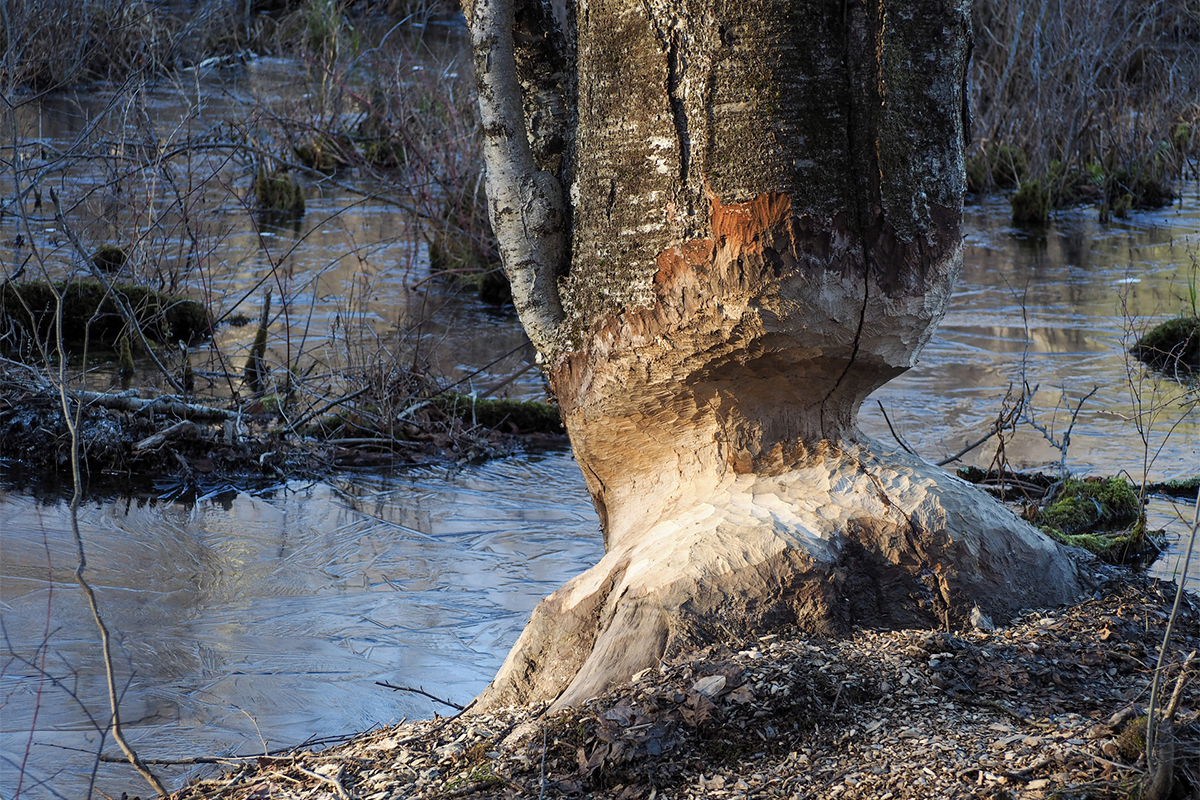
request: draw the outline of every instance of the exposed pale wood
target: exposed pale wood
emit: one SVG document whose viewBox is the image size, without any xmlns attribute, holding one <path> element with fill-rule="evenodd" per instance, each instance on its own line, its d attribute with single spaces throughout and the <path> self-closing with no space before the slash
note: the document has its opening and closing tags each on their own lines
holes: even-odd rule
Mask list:
<svg viewBox="0 0 1200 800">
<path fill-rule="evenodd" d="M 132 448 L 136 453 L 158 447 L 170 440 L 195 433 L 198 429 L 195 423 L 189 420 L 182 420 L 161 431 L 135 443 Z"/>
<path fill-rule="evenodd" d="M 963 100 L 970 4 L 956 0 L 835 5 L 817 0 L 589 0 L 577 6 L 576 83 L 569 206 L 571 263 L 552 292 L 540 297 L 553 319 L 518 308 L 544 363 L 605 534 L 606 557 L 541 604 L 479 707 L 534 700 L 577 703 L 683 645 L 744 636 L 785 622 L 830 634 L 858 624 L 965 626 L 973 606 L 1000 622 L 1020 607 L 1063 602 L 1077 595 L 1086 581 L 1066 552 L 989 498 L 919 459 L 888 451 L 861 435 L 857 411 L 868 394 L 913 366 L 943 315 L 962 262 Z M 483 110 L 494 223 L 520 204 L 518 190 L 533 173 L 513 83 L 513 16 L 503 0 L 478 0 L 471 21 Z M 530 236 L 513 215 L 496 232 L 517 275 L 551 275 L 540 255 L 540 227 Z M 537 92 L 525 92 L 527 120 L 539 114 Z"/>
</svg>

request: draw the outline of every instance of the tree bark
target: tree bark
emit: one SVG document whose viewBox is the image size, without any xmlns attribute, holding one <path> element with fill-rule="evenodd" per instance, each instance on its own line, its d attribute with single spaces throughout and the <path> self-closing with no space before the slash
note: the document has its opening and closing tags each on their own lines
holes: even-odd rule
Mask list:
<svg viewBox="0 0 1200 800">
<path fill-rule="evenodd" d="M 565 115 L 570 165 L 551 178 L 570 180 L 561 230 L 570 232 L 570 260 L 555 267 L 552 323 L 518 309 L 543 361 L 604 530 L 605 559 L 542 603 L 495 680 L 479 699 L 482 706 L 552 699 L 559 705 L 581 702 L 683 646 L 748 635 L 787 623 L 831 634 L 854 624 L 963 626 L 973 605 L 1002 620 L 1021 608 L 1067 601 L 1079 593 L 1082 579 L 1064 551 L 988 497 L 923 461 L 887 451 L 857 430 L 856 415 L 866 395 L 912 366 L 943 314 L 961 265 L 964 95 L 970 4 L 957 1 L 845 3 L 802 0 L 581 0 L 574 14 L 572 109 Z M 528 266 L 504 256 L 515 285 Z M 488 67 L 476 37 L 476 68 Z M 488 153 L 489 195 L 496 165 Z"/>
</svg>

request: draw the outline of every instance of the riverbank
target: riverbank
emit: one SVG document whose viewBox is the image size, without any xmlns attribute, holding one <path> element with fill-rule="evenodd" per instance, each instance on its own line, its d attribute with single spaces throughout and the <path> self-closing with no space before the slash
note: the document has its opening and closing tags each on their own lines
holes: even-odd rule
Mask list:
<svg viewBox="0 0 1200 800">
<path fill-rule="evenodd" d="M 103 391 L 66 390 L 78 434 L 82 471 L 92 489 L 113 481 L 126 488 L 147 481 L 169 479 L 188 484 L 222 481 L 237 485 L 325 476 L 344 469 L 408 467 L 428 463 L 468 463 L 509 455 L 519 448 L 565 444 L 566 437 L 558 421 L 557 409 L 544 403 L 484 400 L 449 393 L 409 399 L 397 420 L 362 391 L 340 403 L 328 403 L 316 413 L 283 414 L 275 395 L 241 401 L 201 400 L 151 390 Z M 52 482 L 70 477 L 71 431 L 63 412 L 64 393 L 39 371 L 11 362 L 0 365 L 0 459 L 9 460 L 7 471 Z"/>
<path fill-rule="evenodd" d="M 750 642 L 683 654 L 580 708 L 549 716 L 537 708 L 423 721 L 376 730 L 325 750 L 223 760 L 233 771 L 197 782 L 171 796 L 176 800 L 275 798 L 442 798 L 585 797 L 625 800 L 636 798 L 877 798 L 1126 798 L 1146 773 L 1141 735 L 1150 681 L 1175 587 L 1117 569 L 1098 567 L 1096 595 L 1069 607 L 1031 612 L 1003 627 L 952 632 L 863 631 L 843 640 L 818 639 L 787 630 Z M 1184 672 L 1172 733 L 1176 778 L 1196 786 L 1196 754 L 1200 747 L 1200 694 L 1183 662 L 1200 640 L 1197 612 L 1189 598 L 1183 605 L 1167 653 L 1164 704 Z"/>
</svg>

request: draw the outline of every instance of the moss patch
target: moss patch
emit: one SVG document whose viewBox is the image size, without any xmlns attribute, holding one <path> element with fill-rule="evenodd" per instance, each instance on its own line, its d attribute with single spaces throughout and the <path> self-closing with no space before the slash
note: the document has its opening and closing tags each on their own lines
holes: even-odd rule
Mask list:
<svg viewBox="0 0 1200 800">
<path fill-rule="evenodd" d="M 973 191 L 983 190 L 992 185 L 1002 188 L 1009 181 L 1018 187 L 1011 199 L 1014 222 L 1018 224 L 1045 224 L 1054 210 L 1084 203 L 1099 204 L 1101 221 L 1127 216 L 1134 209 L 1158 208 L 1170 205 L 1178 194 L 1174 178 L 1179 172 L 1179 166 L 1169 145 L 1163 143 L 1148 153 L 1131 159 L 1120 159 L 1112 152 L 1100 160 L 1081 162 L 1051 161 L 1043 173 L 1028 175 L 1025 162 L 1018 157 L 1020 151 L 997 149 L 994 156 L 987 150 L 967 160 L 968 186 Z M 1008 172 L 995 172 L 1006 163 Z"/>
<path fill-rule="evenodd" d="M 1116 742 L 1120 757 L 1133 764 L 1146 750 L 1146 734 L 1148 717 L 1141 716 L 1127 721 L 1117 737 Z"/>
<path fill-rule="evenodd" d="M 274 173 L 268 173 L 265 168 L 260 167 L 252 187 L 256 197 L 258 210 L 263 211 L 300 217 L 306 212 L 306 202 L 302 187 L 292 178 Z"/>
<path fill-rule="evenodd" d="M 1115 525 L 1131 524 L 1137 520 L 1141 507 L 1137 494 L 1133 486 L 1120 477 L 1100 480 L 1067 479 L 1057 493 L 1054 502 L 1040 513 L 1040 522 L 1068 535 L 1076 535 Z"/>
<path fill-rule="evenodd" d="M 113 347 L 127 331 L 127 324 L 116 301 L 99 281 L 48 282 L 44 280 L 0 285 L 0 334 L 32 335 L 43 341 L 50 340 L 58 304 L 57 297 L 62 297 L 63 338 L 72 343 L 82 342 L 86 337 L 93 343 Z M 199 302 L 158 292 L 143 286 L 119 283 L 113 285 L 114 291 L 121 295 L 147 337 L 160 343 L 195 342 L 207 337 L 211 329 L 211 319 L 205 307 Z"/>
<path fill-rule="evenodd" d="M 1195 496 L 1200 486 L 1200 476 L 1194 476 L 1189 478 L 1184 478 L 1152 483 L 1147 486 L 1147 491 L 1174 497 L 1184 497 L 1191 498 Z"/>
<path fill-rule="evenodd" d="M 1128 209 L 1159 208 L 1171 205 L 1178 193 L 1175 187 L 1173 178 L 1180 170 L 1171 157 L 1169 145 L 1164 142 L 1152 152 L 1124 163 L 1116 163 L 1113 158 L 1104 181 L 1106 203 L 1112 205 L 1115 215 L 1124 216 L 1115 212 L 1119 206 Z"/>
<path fill-rule="evenodd" d="M 107 273 L 115 273 L 124 267 L 128 260 L 128 256 L 125 250 L 117 246 L 109 244 L 105 244 L 98 247 L 92 256 L 92 263 L 101 271 Z"/>
<path fill-rule="evenodd" d="M 469 396 L 455 393 L 444 393 L 431 398 L 432 404 L 447 415 L 461 419 L 467 423 L 500 430 L 513 429 L 513 433 L 564 433 L 558 407 L 544 402 L 511 400 L 475 399 Z"/>
<path fill-rule="evenodd" d="M 1138 339 L 1131 351 L 1135 358 L 1161 369 L 1173 370 L 1182 366 L 1193 369 L 1200 368 L 1200 317 L 1181 317 L 1163 321 Z"/>
<path fill-rule="evenodd" d="M 1147 531 L 1135 525 L 1132 529 L 1123 531 L 1102 533 L 1102 532 L 1073 535 L 1056 534 L 1052 529 L 1047 531 L 1051 537 L 1065 544 L 1087 550 L 1106 562 L 1113 564 L 1150 563 L 1165 546 L 1165 540 L 1159 531 Z"/>
<path fill-rule="evenodd" d="M 1054 206 L 1054 200 L 1048 178 L 1035 178 L 1022 182 L 1011 200 L 1013 222 L 1020 224 L 1045 224 L 1049 219 L 1050 213 Z"/>
<path fill-rule="evenodd" d="M 1161 533 L 1146 530 L 1140 499 L 1133 485 L 1119 477 L 1097 480 L 1067 479 L 1056 493 L 1052 503 L 1037 513 L 1035 520 L 1048 535 L 1065 544 L 1080 547 L 1111 563 L 1127 563 L 1156 555 L 1162 548 Z"/>
</svg>

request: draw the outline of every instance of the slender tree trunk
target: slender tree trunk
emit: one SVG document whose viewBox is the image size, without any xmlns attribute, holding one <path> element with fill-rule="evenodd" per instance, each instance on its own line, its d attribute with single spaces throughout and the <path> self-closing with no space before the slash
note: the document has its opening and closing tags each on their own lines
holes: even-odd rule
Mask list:
<svg viewBox="0 0 1200 800">
<path fill-rule="evenodd" d="M 482 700 L 483 705 L 541 700 L 578 703 L 683 646 L 750 634 L 786 623 L 829 634 L 856 624 L 961 626 L 974 605 L 1002 618 L 1023 607 L 1067 601 L 1081 590 L 1076 568 L 1061 549 L 994 501 L 923 461 L 886 450 L 858 432 L 856 415 L 867 394 L 911 367 L 942 316 L 961 265 L 963 98 L 970 6 L 963 1 L 836 3 L 817 0 L 580 0 L 561 40 L 558 79 L 548 79 L 526 43 L 557 42 L 553 14 L 531 0 L 518 2 L 513 78 L 505 84 L 493 65 L 502 49 L 485 42 L 480 30 L 503 40 L 512 23 L 484 24 L 506 0 L 478 0 L 471 16 L 489 156 L 489 193 L 497 235 L 521 256 L 504 259 L 515 287 L 553 284 L 557 295 L 531 288 L 517 306 L 548 372 L 605 534 L 605 559 L 543 602 Z M 494 101 L 504 95 L 533 110 L 546 95 L 561 99 L 559 160 L 537 154 L 536 125 L 522 129 Z M 537 262 L 529 231 L 550 229 L 571 243 Z M 508 147 L 530 152 L 504 167 L 491 155 Z M 537 203 L 562 198 L 549 226 Z"/>
</svg>

